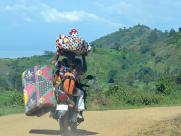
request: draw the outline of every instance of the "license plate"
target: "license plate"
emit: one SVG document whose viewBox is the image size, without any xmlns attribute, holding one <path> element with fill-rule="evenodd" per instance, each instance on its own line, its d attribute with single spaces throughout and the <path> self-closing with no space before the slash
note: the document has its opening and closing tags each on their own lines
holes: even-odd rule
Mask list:
<svg viewBox="0 0 181 136">
<path fill-rule="evenodd" d="M 59 104 L 59 106 L 58 104 L 56 110 L 61 110 L 68 111 L 68 105 L 63 104 Z"/>
</svg>

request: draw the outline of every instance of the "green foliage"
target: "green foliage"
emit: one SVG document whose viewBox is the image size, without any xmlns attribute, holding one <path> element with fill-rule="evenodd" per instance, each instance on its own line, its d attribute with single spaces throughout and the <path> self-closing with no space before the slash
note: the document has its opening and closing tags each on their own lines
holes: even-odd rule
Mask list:
<svg viewBox="0 0 181 136">
<path fill-rule="evenodd" d="M 181 80 L 180 81 L 181 65 L 181 33 L 172 30 L 164 32 L 155 29 L 153 30 L 146 26 L 142 25 L 138 25 L 128 28 L 121 28 L 117 31 L 113 33 L 96 40 L 91 43 L 93 46 L 93 51 L 86 57 L 88 69 L 87 74 L 95 76 L 96 81 L 91 82 L 91 89 L 99 91 L 100 92 L 91 91 L 88 97 L 90 106 L 92 102 L 95 104 L 104 106 L 115 105 L 148 105 L 170 101 L 169 103 L 173 102 L 172 98 L 177 98 L 176 96 L 181 88 L 179 88 Z M 43 56 L 36 56 L 13 59 L 0 59 L 0 90 L 13 90 L 20 91 L 22 90 L 21 77 L 21 73 L 32 66 L 45 64 L 49 65 L 53 57 L 54 53 L 46 50 Z M 13 94 L 5 103 L 9 104 L 7 102 L 21 104 L 21 99 L 19 96 L 17 101 L 15 100 L 16 94 Z M 162 74 L 164 80 L 159 80 Z M 174 102 L 179 104 L 179 98 Z M 172 79 L 168 81 L 167 77 Z M 113 85 L 111 89 L 109 85 Z M 154 88 L 156 83 L 156 89 Z M 172 77 L 177 77 L 173 79 L 172 78 Z"/>
<path fill-rule="evenodd" d="M 156 57 L 155 58 L 155 62 L 156 64 L 162 61 L 164 59 L 162 57 L 158 56 Z"/>
<path fill-rule="evenodd" d="M 148 46 L 143 46 L 140 48 L 140 52 L 143 54 L 144 54 L 150 51 L 150 47 Z"/>
<path fill-rule="evenodd" d="M 145 67 L 141 68 L 138 72 L 135 73 L 135 78 L 138 80 L 145 82 L 147 85 L 148 83 L 149 82 L 153 80 L 153 79 L 157 77 L 157 72 L 153 71 L 153 69 L 149 67 Z"/>
<path fill-rule="evenodd" d="M 45 51 L 45 55 L 41 56 L 23 57 L 24 58 L 10 59 L 0 59 L 0 65 L 2 65 L 3 69 L 0 69 L 0 73 L 3 73 L 0 76 L 0 88 L 4 89 L 5 90 L 14 90 L 21 91 L 22 89 L 22 81 L 21 76 L 22 74 L 26 69 L 36 65 L 40 65 L 45 64 L 50 65 L 51 60 L 53 57 L 53 53 L 48 51 Z"/>
<path fill-rule="evenodd" d="M 95 47 L 99 47 L 101 45 L 105 48 L 113 48 L 117 50 L 119 50 L 122 46 L 126 47 L 136 45 L 141 46 L 139 45 L 143 46 L 152 44 L 156 44 L 157 43 L 161 40 L 161 41 L 166 39 L 166 34 L 160 31 L 156 30 L 157 29 L 152 30 L 148 27 L 143 25 L 138 25 L 129 28 L 119 29 L 119 31 L 113 33 L 96 40 L 92 42 L 95 46 Z"/>
<path fill-rule="evenodd" d="M 0 77 L 0 89 L 10 90 L 9 89 L 8 80 L 7 82 L 6 78 L 2 77 Z"/>
<path fill-rule="evenodd" d="M 22 105 L 23 107 L 24 102 L 23 98 L 23 94 L 19 92 L 15 91 L 14 90 L 10 96 L 10 101 L 8 102 L 12 105 Z"/>
<path fill-rule="evenodd" d="M 154 92 L 146 91 L 141 91 L 136 89 L 123 87 L 121 86 L 112 86 L 114 87 L 110 87 L 108 91 L 106 92 L 106 96 L 113 96 L 117 99 L 125 104 L 138 105 L 147 105 L 156 104 L 160 103 L 161 99 L 162 99 L 160 95 L 156 95 Z"/>
<path fill-rule="evenodd" d="M 44 55 L 49 56 L 53 56 L 55 53 L 51 51 L 44 51 Z"/>
<path fill-rule="evenodd" d="M 15 113 L 23 112 L 23 103 L 22 94 L 18 92 L 14 91 L 2 91 L 1 89 L 0 94 L 0 116 L 3 115 Z"/>
<path fill-rule="evenodd" d="M 115 81 L 116 79 L 117 81 L 116 77 L 117 79 L 117 75 L 118 71 L 116 70 L 110 70 L 108 73 L 108 82 L 111 82 L 111 80 L 113 84 Z"/>
<path fill-rule="evenodd" d="M 167 80 L 163 78 L 159 80 L 156 84 L 156 92 L 159 93 L 166 95 L 169 95 L 173 92 L 173 88 L 170 82 L 168 81 L 170 80 Z"/>
<path fill-rule="evenodd" d="M 115 86 L 109 86 L 111 87 L 107 90 L 101 92 L 92 92 L 88 94 L 88 99 L 89 97 L 88 104 L 91 108 L 94 108 L 95 104 L 97 106 L 105 106 L 118 105 L 122 106 L 123 105 L 149 105 L 158 104 L 162 102 L 163 96 L 158 94 L 153 93 L 155 92 L 146 91 L 142 91 L 128 87 L 124 86 L 126 87 L 115 85 L 117 86 L 113 85 Z"/>
<path fill-rule="evenodd" d="M 23 97 L 22 93 L 15 91 L 0 91 L 0 116 L 3 115 L 15 113 L 23 112 Z"/>
<path fill-rule="evenodd" d="M 156 30 L 153 30 L 148 37 L 148 39 L 149 43 L 153 43 L 157 41 L 158 37 L 157 32 Z"/>
<path fill-rule="evenodd" d="M 3 91 L 1 92 L 0 93 L 1 97 L 0 98 L 0 106 L 23 106 L 24 102 L 23 104 L 23 94 L 19 92 L 15 91 Z"/>
<path fill-rule="evenodd" d="M 174 36 L 176 33 L 174 29 L 172 28 L 170 31 L 169 35 L 172 36 Z"/>
</svg>

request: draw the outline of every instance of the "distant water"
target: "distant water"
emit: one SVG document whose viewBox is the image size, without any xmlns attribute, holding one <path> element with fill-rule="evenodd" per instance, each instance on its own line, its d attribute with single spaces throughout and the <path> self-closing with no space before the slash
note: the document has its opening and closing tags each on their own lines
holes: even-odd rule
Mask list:
<svg viewBox="0 0 181 136">
<path fill-rule="evenodd" d="M 45 51 L 21 51 L 23 50 L 19 51 L 4 51 L 0 50 L 0 58 L 12 58 L 25 57 L 29 57 L 35 55 L 43 55 L 43 52 Z"/>
</svg>

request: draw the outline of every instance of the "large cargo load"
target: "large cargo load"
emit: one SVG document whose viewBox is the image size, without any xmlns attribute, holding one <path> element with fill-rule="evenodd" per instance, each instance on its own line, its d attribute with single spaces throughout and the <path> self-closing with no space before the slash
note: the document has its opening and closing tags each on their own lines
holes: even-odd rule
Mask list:
<svg viewBox="0 0 181 136">
<path fill-rule="evenodd" d="M 31 68 L 26 70 L 27 71 L 23 72 L 22 78 L 23 82 L 24 99 L 25 107 L 25 114 L 28 116 L 40 116 L 48 112 L 54 107 L 56 106 L 56 99 L 54 94 L 53 85 L 53 75 L 51 68 L 48 66 L 35 66 Z"/>
<path fill-rule="evenodd" d="M 69 51 L 73 52 L 78 56 L 82 55 L 87 54 L 90 52 L 91 48 L 91 47 L 86 41 L 79 37 L 70 36 L 66 36 L 62 34 L 60 34 L 56 41 L 56 45 L 58 49 L 60 49 L 64 51 Z"/>
</svg>

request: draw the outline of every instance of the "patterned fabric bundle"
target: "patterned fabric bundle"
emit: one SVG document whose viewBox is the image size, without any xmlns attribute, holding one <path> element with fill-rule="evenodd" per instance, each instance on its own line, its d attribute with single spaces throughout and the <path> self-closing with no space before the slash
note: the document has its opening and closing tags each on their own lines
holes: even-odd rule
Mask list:
<svg viewBox="0 0 181 136">
<path fill-rule="evenodd" d="M 80 37 L 68 36 L 67 36 L 60 34 L 56 41 L 56 45 L 58 49 L 62 49 L 64 51 L 69 51 L 73 52 L 78 56 L 82 55 L 87 54 L 91 51 L 91 46 L 81 38 Z"/>
<path fill-rule="evenodd" d="M 40 116 L 50 111 L 51 109 L 52 108 L 56 106 L 56 99 L 54 94 L 53 87 L 52 71 L 50 67 L 48 66 L 35 66 L 32 68 L 28 69 L 24 72 L 23 73 L 22 78 L 23 82 L 24 96 L 25 110 L 25 114 L 28 116 Z"/>
</svg>

